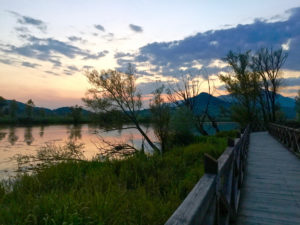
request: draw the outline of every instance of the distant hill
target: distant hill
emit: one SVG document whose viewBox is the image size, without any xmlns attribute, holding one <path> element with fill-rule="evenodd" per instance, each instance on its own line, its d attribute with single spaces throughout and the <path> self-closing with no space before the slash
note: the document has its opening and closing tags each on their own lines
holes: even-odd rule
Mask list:
<svg viewBox="0 0 300 225">
<path fill-rule="evenodd" d="M 280 105 L 282 110 L 285 114 L 288 119 L 292 119 L 296 117 L 295 104 L 295 99 L 288 97 L 283 96 L 279 94 L 277 96 L 276 103 Z M 225 101 L 228 103 L 234 103 L 235 101 L 234 97 L 231 95 L 220 95 L 222 96 L 218 96 L 218 99 Z"/>
<path fill-rule="evenodd" d="M 55 109 L 52 110 L 47 108 L 41 107 L 34 107 L 34 114 L 38 115 L 40 112 L 41 111 L 43 110 L 47 116 L 67 116 L 71 111 L 71 107 L 62 107 Z M 21 102 L 16 101 L 18 106 L 17 115 L 23 115 L 25 114 L 26 104 Z M 84 116 L 90 114 L 91 112 L 87 110 L 83 109 L 82 108 L 82 113 Z M 10 104 L 11 100 L 6 100 L 7 104 L 6 104 L 5 108 L 8 108 Z"/>
</svg>

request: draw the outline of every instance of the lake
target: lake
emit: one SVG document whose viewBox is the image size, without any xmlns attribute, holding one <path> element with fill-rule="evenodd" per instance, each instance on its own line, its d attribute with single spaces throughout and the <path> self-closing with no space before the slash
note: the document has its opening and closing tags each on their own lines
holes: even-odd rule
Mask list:
<svg viewBox="0 0 300 225">
<path fill-rule="evenodd" d="M 104 132 L 103 128 L 94 125 L 86 124 L 82 125 L 60 125 L 38 126 L 25 127 L 17 126 L 0 126 L 0 180 L 16 174 L 17 165 L 16 160 L 12 159 L 12 157 L 18 154 L 35 154 L 38 149 L 47 143 L 52 142 L 58 145 L 63 145 L 70 140 L 85 144 L 84 145 L 84 156 L 88 159 L 92 159 L 99 151 L 98 147 L 102 144 L 99 136 L 108 141 L 117 143 L 122 142 L 129 142 L 133 143 L 135 147 L 140 148 L 142 144 L 142 138 L 136 129 L 115 130 Z M 230 122 L 219 123 L 220 130 L 229 130 L 237 128 L 237 124 Z M 148 134 L 151 139 L 157 142 L 152 129 L 148 127 Z M 206 128 L 211 134 L 215 131 L 207 123 Z M 150 151 L 146 144 L 145 146 L 145 151 Z M 147 127 L 143 127 L 145 131 Z"/>
</svg>

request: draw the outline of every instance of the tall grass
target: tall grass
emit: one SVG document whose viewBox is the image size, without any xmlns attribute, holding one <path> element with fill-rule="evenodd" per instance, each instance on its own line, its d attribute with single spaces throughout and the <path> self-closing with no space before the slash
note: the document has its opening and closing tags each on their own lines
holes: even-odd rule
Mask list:
<svg viewBox="0 0 300 225">
<path fill-rule="evenodd" d="M 112 225 L 129 224 L 163 224 L 187 195 L 204 172 L 203 163 L 203 154 L 207 153 L 217 158 L 224 150 L 226 146 L 226 137 L 201 137 L 196 143 L 183 147 L 176 147 L 167 152 L 163 156 L 159 155 L 148 156 L 139 152 L 126 160 L 78 162 L 65 162 L 57 164 L 39 171 L 34 175 L 20 175 L 12 184 L 0 184 L 0 224 L 43 224 L 47 225 L 62 224 L 108 224 Z"/>
</svg>

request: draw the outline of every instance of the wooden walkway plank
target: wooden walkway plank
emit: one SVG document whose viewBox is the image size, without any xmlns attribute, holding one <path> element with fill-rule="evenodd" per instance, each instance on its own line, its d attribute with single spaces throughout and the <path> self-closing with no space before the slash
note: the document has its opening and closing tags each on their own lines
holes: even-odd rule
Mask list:
<svg viewBox="0 0 300 225">
<path fill-rule="evenodd" d="M 257 225 L 282 224 L 287 225 L 291 224 L 296 225 L 300 225 L 300 160 L 266 132 L 251 133 L 247 164 L 247 170 L 245 180 L 242 189 L 241 199 L 237 222 L 238 225 L 246 224 Z"/>
</svg>

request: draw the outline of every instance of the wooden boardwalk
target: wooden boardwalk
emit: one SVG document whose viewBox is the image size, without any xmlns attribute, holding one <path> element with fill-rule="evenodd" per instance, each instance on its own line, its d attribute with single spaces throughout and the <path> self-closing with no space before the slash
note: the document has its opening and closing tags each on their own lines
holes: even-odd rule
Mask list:
<svg viewBox="0 0 300 225">
<path fill-rule="evenodd" d="M 287 150 L 283 145 L 278 142 L 266 132 L 251 133 L 247 164 L 246 175 L 245 180 L 242 187 L 240 207 L 238 213 L 237 224 L 240 225 L 288 225 L 300 225 L 300 159 Z"/>
</svg>

